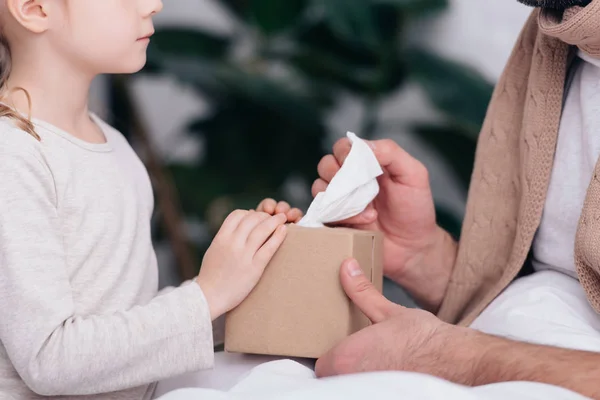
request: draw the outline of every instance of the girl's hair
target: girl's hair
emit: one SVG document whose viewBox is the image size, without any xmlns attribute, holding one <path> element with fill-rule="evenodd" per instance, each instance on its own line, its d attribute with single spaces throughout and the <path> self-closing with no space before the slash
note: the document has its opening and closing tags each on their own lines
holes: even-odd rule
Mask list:
<svg viewBox="0 0 600 400">
<path fill-rule="evenodd" d="M 28 92 L 23 88 L 18 87 L 10 89 L 6 87 L 9 75 L 10 75 L 12 66 L 11 54 L 9 45 L 4 36 L 0 34 L 0 117 L 6 117 L 13 120 L 18 127 L 32 136 L 39 141 L 41 140 L 39 135 L 35 132 L 35 128 L 31 120 L 30 116 L 25 117 L 12 107 L 2 102 L 7 99 L 12 94 L 17 91 L 22 91 L 26 96 L 29 106 L 29 110 L 31 110 L 31 99 Z"/>
</svg>

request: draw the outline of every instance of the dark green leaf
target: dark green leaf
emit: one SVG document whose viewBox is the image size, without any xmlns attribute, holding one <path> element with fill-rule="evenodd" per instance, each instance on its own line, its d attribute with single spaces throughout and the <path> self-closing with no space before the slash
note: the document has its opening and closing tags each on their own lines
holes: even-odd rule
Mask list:
<svg viewBox="0 0 600 400">
<path fill-rule="evenodd" d="M 211 171 L 207 169 L 183 164 L 170 164 L 169 170 L 181 200 L 181 205 L 183 210 L 186 215 L 204 218 L 204 213 L 211 201 L 228 192 L 228 185 L 226 177 L 216 171 Z"/>
<path fill-rule="evenodd" d="M 148 65 L 151 66 L 142 72 L 159 73 L 172 76 L 185 84 L 190 84 L 207 96 L 211 97 L 216 101 L 227 96 L 227 85 L 218 78 L 215 71 L 225 70 L 230 67 L 226 62 L 217 60 L 218 61 L 198 57 L 194 58 L 164 57 L 160 53 L 148 52 Z"/>
<path fill-rule="evenodd" d="M 472 69 L 454 62 L 449 61 L 426 51 L 412 49 L 405 54 L 413 78 L 421 84 L 431 101 L 451 118 L 455 119 L 457 123 L 465 125 L 473 133 L 477 134 L 485 116 L 487 108 L 493 89 L 493 85 Z"/>
<path fill-rule="evenodd" d="M 371 7 L 377 26 L 377 34 L 385 39 L 376 46 L 370 46 L 363 42 L 340 37 L 333 32 L 332 27 L 322 21 L 311 24 L 298 36 L 298 45 L 273 51 L 269 48 L 263 56 L 269 58 L 289 63 L 315 81 L 325 85 L 336 86 L 363 95 L 371 97 L 395 91 L 404 81 L 406 74 L 405 62 L 399 58 L 397 49 L 401 47 L 399 34 L 402 22 L 398 13 L 390 6 Z"/>
<path fill-rule="evenodd" d="M 379 38 L 377 35 L 373 11 L 370 0 L 354 0 L 350 1 L 344 0 L 317 0 L 319 4 L 324 7 L 326 18 L 333 32 L 339 37 L 345 40 L 350 40 L 360 42 L 366 45 L 377 46 Z"/>
<path fill-rule="evenodd" d="M 420 140 L 430 147 L 444 159 L 456 174 L 459 179 L 464 191 L 468 189 L 473 168 L 476 146 L 476 140 L 463 130 L 455 126 L 445 126 L 417 125 L 412 130 Z"/>
<path fill-rule="evenodd" d="M 462 225 L 462 221 L 459 216 L 456 215 L 448 209 L 440 204 L 436 204 L 436 214 L 437 224 L 442 228 L 448 232 L 455 240 L 459 240 L 461 232 Z"/>
<path fill-rule="evenodd" d="M 278 189 L 290 175 L 313 176 L 318 162 L 323 155 L 321 140 L 324 136 L 324 127 L 319 125 L 310 129 L 304 129 L 291 120 L 253 102 L 238 99 L 230 104 L 223 103 L 208 116 L 191 124 L 189 129 L 202 138 L 206 155 L 203 166 L 222 174 L 230 185 L 229 190 L 231 194 L 250 193 L 258 193 L 262 196 L 276 196 Z"/>
<path fill-rule="evenodd" d="M 230 39 L 226 37 L 203 31 L 187 28 L 168 27 L 158 29 L 152 38 L 148 51 L 153 57 L 161 57 L 175 55 L 181 57 L 195 57 L 214 58 L 223 57 L 229 49 Z"/>
<path fill-rule="evenodd" d="M 261 31 L 267 35 L 277 33 L 294 25 L 305 10 L 308 0 L 253 0 L 250 4 L 249 12 L 253 20 L 258 26 Z"/>
<path fill-rule="evenodd" d="M 247 16 L 247 11 L 250 4 L 252 0 L 219 0 L 219 3 L 226 9 L 234 15 L 241 20 L 245 20 Z"/>
<path fill-rule="evenodd" d="M 329 58 L 335 58 L 339 62 L 347 64 L 353 67 L 376 67 L 385 59 L 396 53 L 401 46 L 401 30 L 403 21 L 400 13 L 395 7 L 384 5 L 370 6 L 369 13 L 376 30 L 375 34 L 379 38 L 376 44 L 368 43 L 359 36 L 355 38 L 352 34 L 346 35 L 338 35 L 326 19 L 318 19 L 305 26 L 295 39 L 300 47 L 327 54 Z"/>
<path fill-rule="evenodd" d="M 237 99 L 254 103 L 269 110 L 279 117 L 294 121 L 302 129 L 314 129 L 321 126 L 321 111 L 318 106 L 312 102 L 311 93 L 305 92 L 305 88 L 294 86 L 289 82 L 276 81 L 257 72 L 248 72 L 228 62 L 218 62 L 199 58 L 193 59 L 183 59 L 172 57 L 167 57 L 155 61 L 163 70 L 185 83 L 191 84 L 202 90 L 206 95 L 213 96 L 216 100 Z"/>
<path fill-rule="evenodd" d="M 405 67 L 401 60 L 397 59 L 393 53 L 388 54 L 389 58 L 382 59 L 380 63 L 372 67 L 365 67 L 348 64 L 335 57 L 323 52 L 306 47 L 283 57 L 294 66 L 312 79 L 332 86 L 336 86 L 360 95 L 366 94 L 370 96 L 387 94 L 395 91 L 404 82 L 406 75 Z"/>
<path fill-rule="evenodd" d="M 422 15 L 430 13 L 439 11 L 445 9 L 448 5 L 448 0 L 374 0 L 375 3 L 379 4 L 392 5 L 397 7 L 404 13 L 415 15 Z"/>
</svg>

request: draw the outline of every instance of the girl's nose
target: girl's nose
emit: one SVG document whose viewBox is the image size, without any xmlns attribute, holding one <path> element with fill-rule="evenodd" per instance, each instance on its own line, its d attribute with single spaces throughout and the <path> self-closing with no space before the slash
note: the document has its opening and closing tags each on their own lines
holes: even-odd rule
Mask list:
<svg viewBox="0 0 600 400">
<path fill-rule="evenodd" d="M 146 1 L 146 6 L 147 8 L 145 9 L 144 16 L 152 16 L 160 12 L 163 8 L 163 4 L 162 0 L 148 0 L 150 1 Z"/>
</svg>

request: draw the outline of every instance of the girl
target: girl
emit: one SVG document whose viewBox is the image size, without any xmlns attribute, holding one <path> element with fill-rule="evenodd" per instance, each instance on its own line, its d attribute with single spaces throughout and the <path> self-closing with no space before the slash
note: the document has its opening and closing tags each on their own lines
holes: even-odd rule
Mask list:
<svg viewBox="0 0 600 400">
<path fill-rule="evenodd" d="M 0 0 L 0 65 L 3 102 L 0 106 L 0 275 L 0 398 L 39 399 L 43 396 L 84 396 L 74 398 L 151 399 L 155 381 L 187 372 L 213 366 L 212 320 L 238 305 L 257 283 L 263 270 L 285 237 L 285 222 L 299 218 L 300 213 L 286 205 L 261 207 L 267 212 L 237 211 L 230 214 L 205 255 L 198 278 L 157 294 L 157 264 L 150 237 L 150 219 L 153 209 L 152 189 L 146 171 L 122 135 L 88 111 L 87 98 L 92 79 L 101 73 L 133 73 L 145 65 L 147 44 L 153 31 L 152 17 L 162 9 L 161 0 Z"/>
</svg>

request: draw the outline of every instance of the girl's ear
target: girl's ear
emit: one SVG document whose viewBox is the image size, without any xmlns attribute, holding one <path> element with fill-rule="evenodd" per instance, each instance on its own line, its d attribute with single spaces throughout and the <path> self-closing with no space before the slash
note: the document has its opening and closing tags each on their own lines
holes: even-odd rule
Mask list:
<svg viewBox="0 0 600 400">
<path fill-rule="evenodd" d="M 16 21 L 26 29 L 34 33 L 42 33 L 48 29 L 49 25 L 49 13 L 52 1 L 57 1 L 55 0 L 6 0 L 6 11 L 8 11 Z"/>
</svg>

